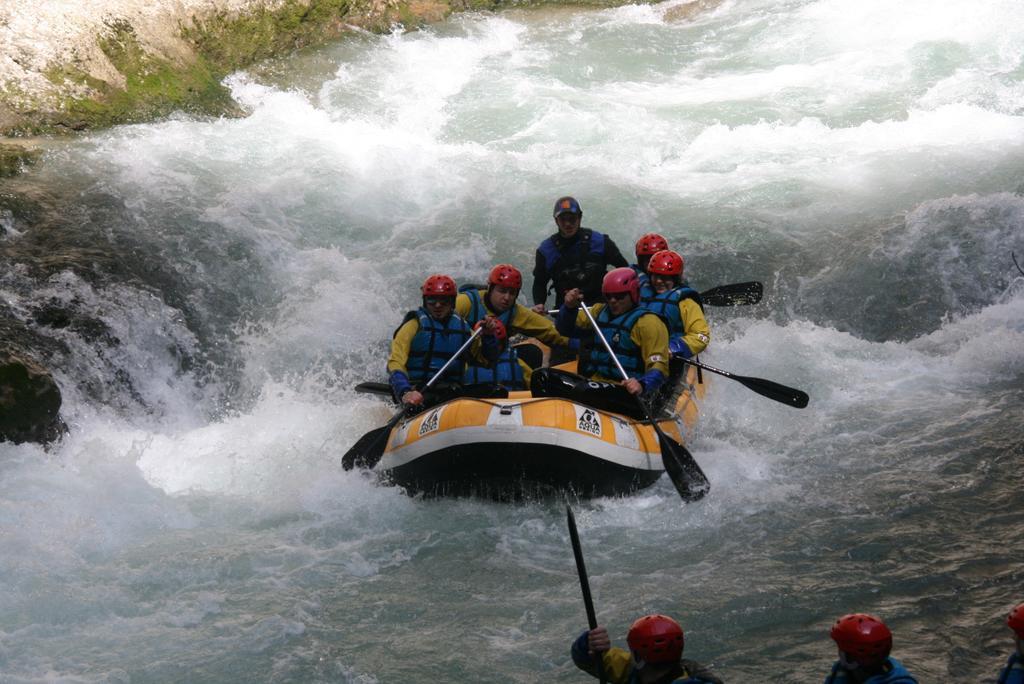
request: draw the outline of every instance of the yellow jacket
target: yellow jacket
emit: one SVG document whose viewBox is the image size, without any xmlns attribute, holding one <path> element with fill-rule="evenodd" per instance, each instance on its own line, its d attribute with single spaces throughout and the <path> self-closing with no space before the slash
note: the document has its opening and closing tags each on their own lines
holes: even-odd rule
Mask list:
<svg viewBox="0 0 1024 684">
<path fill-rule="evenodd" d="M 569 339 L 557 331 L 551 320 L 527 307 L 514 303 L 507 317 L 497 314 L 487 301 L 486 290 L 479 290 L 477 294 L 487 314 L 510 321 L 506 327 L 507 335 L 522 334 L 537 339 L 550 347 L 569 345 Z M 471 298 L 467 293 L 461 293 L 456 297 L 455 312 L 472 325 L 476 322 L 469 319 L 474 305 Z M 522 371 L 525 385 L 529 387 L 533 369 L 521 359 L 516 359 Z"/>
<path fill-rule="evenodd" d="M 639 347 L 644 363 L 645 376 L 653 370 L 660 371 L 663 377 L 668 377 L 669 367 L 668 331 L 663 321 L 656 315 L 648 313 L 639 318 L 634 325 L 630 333 L 630 339 Z M 587 330 L 592 330 L 592 326 L 585 312 L 581 309 L 577 315 L 575 324 L 578 329 Z M 606 307 L 604 303 L 592 305 L 589 310 L 596 321 L 599 313 Z M 608 378 L 598 374 L 593 379 L 621 382 L 621 377 Z M 595 334 L 594 345 L 603 345 Z"/>
<path fill-rule="evenodd" d="M 693 299 L 684 299 L 679 302 L 680 316 L 682 320 L 684 333 L 682 339 L 693 354 L 697 355 L 704 351 L 710 342 L 710 329 L 703 312 L 698 304 Z"/>
<path fill-rule="evenodd" d="M 522 334 L 537 339 L 551 347 L 569 345 L 569 339 L 557 331 L 554 324 L 551 320 L 527 307 L 514 303 L 510 318 L 510 325 L 505 326 L 510 337 L 514 334 Z M 462 293 L 457 296 L 455 306 L 455 312 L 473 326 L 476 322 L 468 319 L 472 307 L 472 302 L 468 294 Z M 498 317 L 487 301 L 485 291 L 479 291 L 480 298 L 488 314 Z"/>
</svg>

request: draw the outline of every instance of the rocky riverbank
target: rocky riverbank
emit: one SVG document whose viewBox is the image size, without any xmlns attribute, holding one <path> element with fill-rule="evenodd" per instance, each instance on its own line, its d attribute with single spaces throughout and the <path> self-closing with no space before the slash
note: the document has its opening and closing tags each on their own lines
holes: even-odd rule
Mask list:
<svg viewBox="0 0 1024 684">
<path fill-rule="evenodd" d="M 144 0 L 81 0 L 71 4 L 54 0 L 5 0 L 0 7 L 0 136 L 60 133 L 153 119 L 177 110 L 212 115 L 232 115 L 240 112 L 221 82 L 225 75 L 261 60 L 307 46 L 319 44 L 356 30 L 381 31 L 396 24 L 411 27 L 441 19 L 454 10 L 497 7 L 502 0 L 183 0 L 155 3 Z"/>
</svg>

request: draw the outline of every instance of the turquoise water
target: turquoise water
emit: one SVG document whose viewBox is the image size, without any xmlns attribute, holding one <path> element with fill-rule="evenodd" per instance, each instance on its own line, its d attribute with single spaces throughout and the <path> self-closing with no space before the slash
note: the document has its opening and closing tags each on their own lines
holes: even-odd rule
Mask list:
<svg viewBox="0 0 1024 684">
<path fill-rule="evenodd" d="M 574 502 L 599 617 L 620 644 L 633 617 L 656 610 L 678 616 L 686 628 L 688 656 L 714 665 L 729 682 L 821 680 L 835 657 L 827 627 L 842 613 L 860 610 L 881 614 L 895 631 L 895 654 L 925 681 L 992 679 L 1012 645 L 1002 615 L 1023 598 L 1024 516 L 1018 476 L 1024 459 L 1024 283 L 1009 256 L 1024 253 L 1024 8 L 1017 2 L 725 2 L 686 17 L 683 2 L 602 10 L 555 8 L 462 16 L 421 32 L 362 36 L 232 76 L 228 85 L 251 114 L 242 120 L 202 120 L 186 116 L 48 143 L 45 160 L 11 186 L 32 189 L 66 217 L 45 229 L 20 225 L 3 239 L 9 248 L 38 239 L 55 255 L 95 248 L 99 277 L 61 270 L 42 282 L 25 268 L 3 268 L 0 290 L 13 315 L 30 322 L 41 303 L 57 301 L 104 322 L 110 335 L 98 338 L 72 328 L 42 331 L 65 344 L 52 360 L 72 434 L 55 449 L 0 445 L 0 681 L 581 682 L 567 649 L 586 624 L 560 500 L 504 505 L 489 502 L 412 499 L 338 466 L 345 449 L 391 414 L 387 406 L 350 389 L 361 380 L 381 380 L 389 336 L 430 271 L 478 281 L 500 260 L 529 269 L 536 244 L 553 231 L 550 204 L 566 192 L 581 200 L 585 225 L 606 231 L 626 250 L 643 232 L 658 230 L 687 257 L 687 276 L 699 289 L 756 278 L 767 286 L 762 305 L 711 312 L 711 365 L 805 389 L 812 405 L 796 412 L 724 379 L 712 380 L 691 450 L 713 483 L 707 499 L 683 507 L 667 479 L 634 497 Z"/>
</svg>

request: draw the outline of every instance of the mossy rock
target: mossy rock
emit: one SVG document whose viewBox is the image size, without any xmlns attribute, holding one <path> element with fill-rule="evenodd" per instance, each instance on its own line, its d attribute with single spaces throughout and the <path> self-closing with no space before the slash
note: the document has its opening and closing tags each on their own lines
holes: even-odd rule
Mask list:
<svg viewBox="0 0 1024 684">
<path fill-rule="evenodd" d="M 27 167 L 35 163 L 41 153 L 37 150 L 32 150 L 16 145 L 4 144 L 0 143 L 0 178 L 15 176 L 20 173 Z"/>
<path fill-rule="evenodd" d="M 62 112 L 47 122 L 54 126 L 75 130 L 151 120 L 178 110 L 215 115 L 238 114 L 238 108 L 221 82 L 224 74 L 200 57 L 188 63 L 179 63 L 154 55 L 143 48 L 130 25 L 124 22 L 113 22 L 110 34 L 98 40 L 100 48 L 126 81 L 123 89 L 95 78 L 71 65 L 50 70 L 46 75 L 57 86 L 73 84 L 85 87 L 95 95 L 91 97 L 67 98 L 63 104 Z"/>
</svg>

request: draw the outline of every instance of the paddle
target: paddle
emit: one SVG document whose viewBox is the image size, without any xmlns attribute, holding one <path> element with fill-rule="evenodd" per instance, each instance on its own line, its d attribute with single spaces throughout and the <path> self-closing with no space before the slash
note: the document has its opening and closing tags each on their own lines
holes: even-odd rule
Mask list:
<svg viewBox="0 0 1024 684">
<path fill-rule="evenodd" d="M 756 393 L 784 404 L 798 408 L 803 408 L 808 405 L 809 397 L 805 392 L 765 379 L 738 375 L 712 367 L 702 363 L 676 355 L 675 357 L 698 368 L 738 381 Z"/>
<path fill-rule="evenodd" d="M 591 630 L 595 629 L 598 625 L 594 608 L 580 542 L 574 516 L 571 507 L 567 504 L 567 521 L 574 555 L 589 626 Z M 599 653 L 596 665 L 599 679 L 602 684 L 606 681 L 603 666 L 603 655 Z"/>
<path fill-rule="evenodd" d="M 763 287 L 762 283 L 754 281 L 717 286 L 699 294 L 704 305 L 723 307 L 741 305 L 750 305 L 759 303 L 763 295 Z M 555 309 L 545 312 L 550 315 L 557 315 L 559 310 Z"/>
<path fill-rule="evenodd" d="M 717 306 L 721 307 L 741 305 L 750 305 L 759 303 L 763 295 L 763 287 L 762 283 L 754 281 L 719 286 L 700 293 L 701 299 L 705 305 Z"/>
<path fill-rule="evenodd" d="M 651 415 L 649 408 L 639 396 L 635 397 L 645 416 L 658 435 L 664 467 L 682 499 L 687 502 L 699 500 L 706 494 L 710 487 L 708 479 L 687 449 L 664 433 L 661 428 Z M 580 305 L 590 322 L 597 336 L 601 341 L 609 355 L 615 363 L 624 381 L 629 378 L 587 307 L 586 303 L 581 300 Z"/>
<path fill-rule="evenodd" d="M 375 382 L 369 381 L 357 384 L 353 389 L 358 393 L 362 393 L 386 396 L 391 398 L 392 394 L 392 390 L 389 384 L 384 382 Z"/>
<path fill-rule="evenodd" d="M 381 457 L 386 444 L 386 439 L 390 431 L 405 414 L 407 409 L 403 406 L 383 427 L 372 430 L 363 435 L 342 457 L 342 466 L 344 470 L 351 470 L 356 464 L 369 469 L 374 467 Z M 483 331 L 483 326 L 479 326 L 456 352 L 427 382 L 423 390 L 430 388 L 433 384 L 447 369 L 470 345 Z"/>
</svg>

